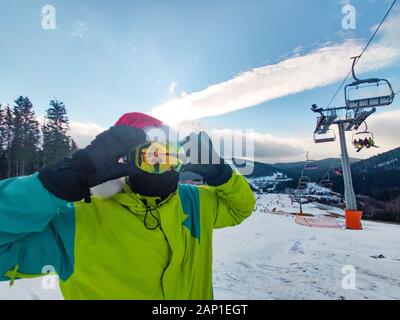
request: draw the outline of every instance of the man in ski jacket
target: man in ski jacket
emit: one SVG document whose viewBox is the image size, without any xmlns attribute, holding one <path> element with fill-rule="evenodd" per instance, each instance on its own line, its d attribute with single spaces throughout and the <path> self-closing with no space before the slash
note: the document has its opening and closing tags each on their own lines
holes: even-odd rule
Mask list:
<svg viewBox="0 0 400 320">
<path fill-rule="evenodd" d="M 149 116 L 138 113 L 130 113 L 121 117 L 115 126 L 97 136 L 88 147 L 45 167 L 37 174 L 0 181 L 0 280 L 13 282 L 17 279 L 41 276 L 50 265 L 59 276 L 61 290 L 65 299 L 212 299 L 212 229 L 237 225 L 250 215 L 255 205 L 255 198 L 245 178 L 236 173 L 220 158 L 218 164 L 203 164 L 196 161 L 189 155 L 190 163 L 186 165 L 187 169 L 202 176 L 208 186 L 178 185 L 180 167 L 157 165 L 157 173 L 151 169 L 144 154 L 149 150 L 148 128 L 165 128 L 164 124 Z M 92 187 L 122 180 L 124 181 L 109 197 L 93 197 L 90 191 Z M 211 141 L 200 134 L 190 136 L 199 139 L 201 148 Z M 162 158 L 159 154 L 170 155 L 170 151 L 162 153 L 158 144 L 155 156 Z"/>
</svg>

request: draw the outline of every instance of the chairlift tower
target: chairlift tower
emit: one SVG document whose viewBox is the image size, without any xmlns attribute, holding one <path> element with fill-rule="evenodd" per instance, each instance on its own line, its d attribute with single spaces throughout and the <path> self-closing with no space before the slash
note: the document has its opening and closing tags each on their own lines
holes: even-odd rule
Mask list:
<svg viewBox="0 0 400 320">
<path fill-rule="evenodd" d="M 342 107 L 323 109 L 313 105 L 311 109 L 314 112 L 319 114 L 317 125 L 314 132 L 314 139 L 316 143 L 327 142 L 332 142 L 336 140 L 336 135 L 334 134 L 329 138 L 325 137 L 326 133 L 333 132 L 332 126 L 337 124 L 338 128 L 339 138 L 341 153 L 341 157 L 345 194 L 346 210 L 355 211 L 357 210 L 357 205 L 356 198 L 353 186 L 349 156 L 346 143 L 346 131 L 357 130 L 362 123 L 372 114 L 376 111 L 376 107 L 370 108 L 365 108 L 349 109 L 346 107 Z"/>
<path fill-rule="evenodd" d="M 345 102 L 345 106 L 334 108 L 319 108 L 314 103 L 311 110 L 319 115 L 314 133 L 314 141 L 317 143 L 332 142 L 336 140 L 336 136 L 333 130 L 331 129 L 332 125 L 337 125 L 338 129 L 341 152 L 341 158 L 344 184 L 345 194 L 346 210 L 353 211 L 357 211 L 357 204 L 352 179 L 350 162 L 346 142 L 346 131 L 357 130 L 366 120 L 370 115 L 376 112 L 376 108 L 391 105 L 394 99 L 395 94 L 389 81 L 385 79 L 375 78 L 361 79 L 356 76 L 355 70 L 355 66 L 357 62 L 362 56 L 353 57 L 352 70 L 353 82 L 345 86 L 344 90 Z M 371 95 L 370 89 L 378 90 L 375 95 Z M 368 90 L 362 95 L 363 88 Z"/>
<path fill-rule="evenodd" d="M 341 158 L 343 174 L 344 186 L 345 195 L 346 209 L 354 211 L 357 210 L 357 206 L 356 197 L 354 190 L 352 179 L 351 169 L 348 152 L 346 142 L 345 131 L 343 122 L 339 122 L 338 125 L 339 137 L 341 152 Z"/>
</svg>

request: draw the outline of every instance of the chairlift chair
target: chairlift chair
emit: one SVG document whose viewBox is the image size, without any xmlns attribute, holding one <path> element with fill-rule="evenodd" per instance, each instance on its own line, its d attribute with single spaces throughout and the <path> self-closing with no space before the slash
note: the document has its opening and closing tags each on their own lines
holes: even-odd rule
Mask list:
<svg viewBox="0 0 400 320">
<path fill-rule="evenodd" d="M 304 168 L 306 170 L 318 170 L 318 164 L 314 161 L 308 161 L 310 162 L 306 162 Z"/>
<path fill-rule="evenodd" d="M 330 189 L 333 188 L 333 182 L 330 177 L 329 172 L 321 181 L 321 183 L 320 183 L 322 187 Z"/>
<path fill-rule="evenodd" d="M 306 185 L 300 184 L 299 184 L 297 188 L 299 190 L 304 190 L 306 187 Z"/>
<path fill-rule="evenodd" d="M 316 161 L 311 159 L 309 159 L 309 152 L 307 152 L 306 157 L 306 161 L 304 165 L 304 170 L 317 170 L 319 166 L 318 165 Z"/>
<path fill-rule="evenodd" d="M 336 136 L 335 132 L 331 129 L 329 129 L 324 133 L 323 133 L 316 131 L 314 134 L 314 142 L 317 143 L 324 143 L 333 142 L 336 140 Z"/>
<path fill-rule="evenodd" d="M 310 183 L 310 178 L 308 176 L 304 176 L 304 175 L 300 177 L 300 182 L 305 183 Z"/>
<path fill-rule="evenodd" d="M 350 84 L 346 85 L 344 89 L 345 97 L 345 104 L 348 109 L 367 108 L 386 106 L 392 104 L 395 94 L 392 87 L 390 82 L 385 79 L 374 78 L 362 79 L 358 78 L 355 74 L 355 65 L 360 56 L 356 56 L 358 57 L 353 57 L 352 71 L 352 75 L 355 81 Z M 370 88 L 381 90 L 381 92 L 378 92 L 374 95 L 369 92 Z M 355 91 L 360 96 L 354 96 L 350 93 Z M 366 96 L 360 95 L 362 90 Z"/>
<path fill-rule="evenodd" d="M 336 176 L 342 176 L 343 174 L 342 168 L 337 167 L 339 168 L 335 168 L 334 167 L 333 172 Z"/>
<path fill-rule="evenodd" d="M 321 186 L 329 189 L 333 188 L 333 184 L 332 180 L 328 179 L 321 181 Z"/>
<path fill-rule="evenodd" d="M 299 180 L 298 187 L 300 189 L 305 189 L 307 187 L 308 183 L 312 182 L 311 181 L 309 177 L 307 176 L 302 175 Z"/>
<path fill-rule="evenodd" d="M 368 149 L 368 148 L 372 147 L 379 148 L 379 146 L 376 146 L 375 143 L 374 136 L 373 132 L 368 131 L 368 127 L 366 122 L 364 122 L 365 126 L 365 130 L 364 130 L 360 132 L 355 132 L 352 137 L 352 142 L 353 146 L 357 149 L 357 152 L 361 151 L 364 147 Z M 365 141 L 372 141 L 372 145 L 367 145 L 361 144 Z"/>
<path fill-rule="evenodd" d="M 330 129 L 331 125 L 335 122 L 338 116 L 337 112 L 335 110 L 331 110 L 326 114 L 323 113 L 325 112 L 321 107 L 320 109 L 315 103 L 310 110 L 321 115 L 317 118 L 317 123 L 314 132 L 314 143 L 321 143 L 332 142 L 336 140 L 336 135 L 334 131 Z"/>
</svg>

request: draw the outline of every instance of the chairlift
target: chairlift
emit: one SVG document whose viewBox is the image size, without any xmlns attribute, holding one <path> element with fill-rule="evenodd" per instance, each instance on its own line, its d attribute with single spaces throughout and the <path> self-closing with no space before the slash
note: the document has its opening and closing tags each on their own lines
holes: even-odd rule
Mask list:
<svg viewBox="0 0 400 320">
<path fill-rule="evenodd" d="M 321 180 L 320 184 L 322 187 L 330 189 L 333 188 L 333 182 L 330 177 L 329 173 Z"/>
<path fill-rule="evenodd" d="M 311 161 L 307 162 L 306 161 L 304 168 L 306 170 L 318 170 L 318 164 L 314 161 L 311 162 Z"/>
<path fill-rule="evenodd" d="M 299 190 L 304 190 L 306 187 L 307 186 L 303 184 L 299 184 L 297 188 Z"/>
<path fill-rule="evenodd" d="M 318 169 L 318 165 L 316 161 L 311 159 L 309 159 L 309 152 L 307 152 L 306 157 L 306 161 L 304 165 L 304 170 L 316 170 Z"/>
<path fill-rule="evenodd" d="M 358 78 L 355 74 L 355 65 L 360 57 L 361 56 L 352 57 L 353 61 L 352 68 L 352 75 L 355 81 L 350 84 L 346 85 L 344 90 L 345 96 L 345 104 L 348 109 L 363 108 L 377 107 L 391 105 L 394 99 L 395 95 L 392 87 L 390 82 L 385 79 L 374 78 L 362 79 Z M 371 90 L 375 92 L 375 94 L 371 94 Z"/>
<path fill-rule="evenodd" d="M 333 181 L 331 180 L 325 180 L 321 181 L 321 186 L 328 189 L 332 189 L 333 187 Z"/>
<path fill-rule="evenodd" d="M 308 184 L 309 183 L 311 182 L 310 178 L 308 176 L 302 175 L 299 180 L 298 187 L 300 189 L 305 189 L 305 188 Z"/>
<path fill-rule="evenodd" d="M 368 131 L 368 127 L 366 122 L 364 122 L 365 126 L 365 130 L 359 132 L 355 132 L 352 137 L 352 142 L 353 146 L 358 150 L 355 151 L 359 152 L 364 148 L 368 149 L 372 147 L 379 148 L 379 146 L 375 145 L 375 141 L 373 132 Z"/>
<path fill-rule="evenodd" d="M 336 140 L 336 136 L 335 132 L 331 129 L 329 129 L 324 133 L 316 131 L 314 134 L 314 142 L 317 143 L 324 143 L 333 142 Z"/>
<path fill-rule="evenodd" d="M 305 183 L 310 183 L 310 178 L 308 176 L 304 176 L 304 175 L 300 177 L 300 182 Z"/>
<path fill-rule="evenodd" d="M 334 124 L 338 117 L 337 110 L 324 110 L 320 108 L 315 104 L 313 104 L 311 110 L 316 113 L 320 114 L 317 120 L 317 123 L 314 132 L 314 143 L 321 143 L 332 142 L 336 140 L 336 135 L 334 131 L 330 127 Z"/>
<path fill-rule="evenodd" d="M 343 171 L 342 168 L 338 167 L 333 169 L 333 173 L 337 176 L 341 176 L 343 175 Z"/>
</svg>

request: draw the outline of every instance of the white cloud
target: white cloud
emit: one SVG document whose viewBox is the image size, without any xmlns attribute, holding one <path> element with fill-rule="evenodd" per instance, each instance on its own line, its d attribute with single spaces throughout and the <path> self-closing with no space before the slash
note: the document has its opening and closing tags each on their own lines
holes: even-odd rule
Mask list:
<svg viewBox="0 0 400 320">
<path fill-rule="evenodd" d="M 315 145 L 312 141 L 311 137 L 291 137 L 287 138 L 279 137 L 268 134 L 254 133 L 254 160 L 268 163 L 285 162 L 304 161 L 306 152 L 310 150 L 310 157 L 317 159 L 322 159 L 332 157 L 340 157 L 341 153 L 338 139 L 334 142 Z M 380 148 L 375 148 L 365 149 L 358 153 L 351 143 L 353 132 L 346 133 L 347 139 L 347 146 L 350 157 L 365 159 L 384 152 L 400 147 L 400 125 L 400 109 L 394 110 L 371 116 L 368 125 L 369 131 L 373 132 L 376 143 Z M 339 137 L 335 127 L 336 134 Z M 364 130 L 363 126 L 360 130 Z"/>
<path fill-rule="evenodd" d="M 178 84 L 178 83 L 174 81 L 172 82 L 171 82 L 168 88 L 168 93 L 171 95 L 175 94 L 176 88 Z"/>
<path fill-rule="evenodd" d="M 351 61 L 348 57 L 358 54 L 365 44 L 358 40 L 348 40 L 340 44 L 334 45 L 330 44 L 306 54 L 301 54 L 299 49 L 295 51 L 293 56 L 276 64 L 253 69 L 240 74 L 232 79 L 210 86 L 202 91 L 186 94 L 171 100 L 152 110 L 153 115 L 169 123 L 173 124 L 186 120 L 183 125 L 179 123 L 179 129 L 183 128 L 187 131 L 205 129 L 205 127 L 195 120 L 203 117 L 221 114 L 253 106 L 269 100 L 327 85 L 342 79 L 349 69 Z M 304 160 L 305 152 L 311 149 L 311 157 L 319 159 L 340 155 L 339 142 L 314 145 L 310 137 L 278 137 L 270 134 L 254 133 L 256 160 L 268 162 L 286 162 Z M 400 13 L 386 22 L 381 29 L 379 41 L 371 46 L 357 67 L 359 74 L 378 69 L 398 61 L 400 56 Z M 382 148 L 365 150 L 357 154 L 351 144 L 351 132 L 347 136 L 350 157 L 367 158 L 374 155 L 400 146 L 399 140 L 400 132 L 400 109 L 393 110 L 371 116 L 368 121 L 369 129 L 374 132 L 377 145 Z M 90 123 L 71 122 L 71 134 L 81 148 L 87 145 L 96 135 L 104 130 L 98 125 Z M 172 94 L 176 92 L 177 83 L 173 81 L 169 86 L 169 90 Z M 224 130 L 213 130 L 217 133 Z"/>
<path fill-rule="evenodd" d="M 95 137 L 97 135 L 105 130 L 105 129 L 98 125 L 94 123 L 84 123 L 75 121 L 71 121 L 70 124 L 70 134 L 77 144 L 79 148 L 83 148 L 89 144 Z"/>
<path fill-rule="evenodd" d="M 341 153 L 336 125 L 332 127 L 336 135 L 337 141 L 330 143 L 315 144 L 310 131 L 310 136 L 283 137 L 275 136 L 271 134 L 255 132 L 250 134 L 252 139 L 254 139 L 254 160 L 268 163 L 287 162 L 303 161 L 308 150 L 310 153 L 310 157 L 318 160 L 333 157 L 340 157 Z M 365 149 L 358 153 L 352 144 L 352 136 L 354 132 L 347 132 L 346 135 L 347 146 L 350 157 L 363 159 L 400 147 L 400 125 L 400 108 L 394 108 L 393 110 L 370 116 L 368 123 L 368 129 L 373 132 L 376 143 L 380 148 Z M 231 130 L 227 129 L 211 129 L 206 127 L 198 121 L 194 120 L 190 120 L 175 124 L 174 127 L 182 134 L 188 134 L 193 131 L 198 132 L 202 130 L 208 131 L 213 138 L 227 136 Z M 364 130 L 364 125 L 358 130 L 360 131 Z"/>
<path fill-rule="evenodd" d="M 250 134 L 254 141 L 254 159 L 258 161 L 272 163 L 301 161 L 305 159 L 305 152 L 310 151 L 311 158 L 320 159 L 340 156 L 340 148 L 338 140 L 332 143 L 327 143 L 315 145 L 312 141 L 312 137 L 280 137 L 264 133 L 255 132 Z M 358 158 L 368 158 L 372 156 L 395 148 L 400 147 L 399 136 L 400 138 L 400 107 L 396 109 L 375 115 L 373 115 L 369 118 L 368 125 L 369 130 L 373 132 L 375 137 L 376 143 L 381 148 L 377 149 L 373 148 L 357 153 L 351 143 L 352 137 L 352 133 L 347 133 L 347 146 L 351 157 Z M 93 123 L 85 123 L 74 121 L 70 121 L 70 133 L 80 148 L 87 146 L 95 137 L 105 129 L 98 125 Z M 197 121 L 192 120 L 183 122 L 176 125 L 181 134 L 188 134 L 192 131 L 198 132 L 204 130 L 210 132 L 211 136 L 223 136 L 228 134 L 229 129 L 207 129 L 204 125 Z M 43 117 L 38 117 L 42 124 Z M 333 128 L 337 134 L 337 129 Z"/>
<path fill-rule="evenodd" d="M 72 27 L 70 30 L 66 31 L 67 34 L 72 37 L 79 38 L 83 38 L 84 36 L 89 30 L 87 26 L 86 22 L 78 20 L 77 20 L 73 22 Z"/>
<path fill-rule="evenodd" d="M 297 161 L 304 158 L 304 157 L 309 139 L 300 137 L 291 137 L 287 138 L 274 136 L 270 134 L 256 132 L 252 131 L 248 132 L 238 129 L 239 130 L 209 128 L 200 122 L 195 120 L 188 120 L 172 125 L 179 132 L 179 136 L 183 137 L 190 134 L 190 132 L 199 132 L 203 130 L 209 133 L 210 136 L 217 141 L 221 141 L 222 138 L 228 139 L 227 141 L 231 141 L 232 137 L 232 134 L 254 142 L 254 155 L 247 155 L 249 159 L 258 161 L 271 163 L 276 162 L 284 162 Z M 244 158 L 246 153 L 243 139 L 243 150 L 241 152 L 240 158 Z"/>
<path fill-rule="evenodd" d="M 343 6 L 351 4 L 351 0 L 340 0 L 340 4 Z"/>
<path fill-rule="evenodd" d="M 240 152 L 242 157 L 249 158 L 256 161 L 272 163 L 297 161 L 304 158 L 307 143 L 307 139 L 295 137 L 284 138 L 275 136 L 268 134 L 255 132 L 247 133 L 243 132 L 241 136 L 247 139 L 252 139 L 249 141 L 254 141 L 254 155 L 250 156 L 244 149 Z M 211 130 L 211 136 L 218 137 L 229 135 L 230 130 Z"/>
<path fill-rule="evenodd" d="M 90 122 L 69 121 L 69 130 L 68 134 L 72 137 L 77 144 L 79 148 L 83 148 L 87 146 L 97 135 L 106 129 L 94 123 Z M 36 115 L 36 119 L 42 127 L 45 123 L 45 117 L 41 115 Z"/>
<path fill-rule="evenodd" d="M 400 125 L 399 127 L 400 119 L 400 109 L 397 109 L 378 114 L 374 116 L 371 116 L 368 122 L 368 129 L 373 132 L 375 136 L 376 144 L 382 148 L 378 151 L 381 152 L 392 149 L 396 147 L 400 147 Z"/>
<path fill-rule="evenodd" d="M 274 162 L 284 162 L 301 161 L 305 159 L 305 152 L 310 151 L 311 158 L 322 159 L 332 157 L 340 157 L 341 153 L 338 139 L 331 143 L 315 144 L 311 142 L 311 137 L 282 138 L 264 134 L 257 134 L 255 141 L 255 156 L 256 160 L 273 163 Z M 400 147 L 400 125 L 400 107 L 396 109 L 371 116 L 368 121 L 368 130 L 373 132 L 376 143 L 380 148 L 363 149 L 361 152 L 357 153 L 351 142 L 354 132 L 350 132 L 346 133 L 347 146 L 350 157 L 365 159 L 384 152 Z M 337 127 L 334 128 L 333 128 L 338 138 Z M 364 126 L 361 126 L 359 131 L 364 130 Z"/>
<path fill-rule="evenodd" d="M 299 54 L 299 50 L 295 50 L 294 56 L 275 64 L 252 69 L 242 73 L 231 79 L 211 86 L 201 91 L 189 93 L 183 97 L 175 98 L 153 109 L 150 114 L 169 123 L 202 118 L 226 113 L 257 105 L 264 102 L 300 92 L 325 86 L 341 80 L 347 73 L 351 64 L 350 57 L 359 54 L 365 45 L 363 41 L 351 39 L 339 44 L 328 44 L 305 55 Z M 392 64 L 400 59 L 400 13 L 389 20 L 381 30 L 381 37 L 378 42 L 370 47 L 364 57 L 357 65 L 357 70 L 359 74 L 379 69 Z"/>
</svg>

